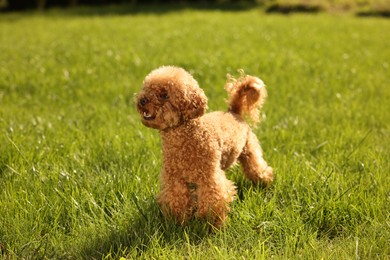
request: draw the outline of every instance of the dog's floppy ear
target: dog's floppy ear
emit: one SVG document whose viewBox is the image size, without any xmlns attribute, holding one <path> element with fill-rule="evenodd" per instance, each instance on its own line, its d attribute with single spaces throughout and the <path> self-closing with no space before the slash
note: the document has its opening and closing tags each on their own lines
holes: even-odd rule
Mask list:
<svg viewBox="0 0 390 260">
<path fill-rule="evenodd" d="M 185 99 L 183 104 L 182 105 L 181 113 L 183 120 L 187 120 L 196 118 L 203 115 L 206 112 L 207 108 L 207 98 L 202 89 L 198 87 L 194 89 L 189 93 L 187 93 L 187 97 Z"/>
</svg>

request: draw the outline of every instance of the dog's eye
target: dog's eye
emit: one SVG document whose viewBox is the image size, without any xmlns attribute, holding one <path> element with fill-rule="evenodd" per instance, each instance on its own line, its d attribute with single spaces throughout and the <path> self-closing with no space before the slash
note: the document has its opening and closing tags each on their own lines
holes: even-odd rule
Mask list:
<svg viewBox="0 0 390 260">
<path fill-rule="evenodd" d="M 169 97 L 168 93 L 164 92 L 160 94 L 159 97 L 160 99 L 164 100 L 168 100 L 169 98 Z"/>
</svg>

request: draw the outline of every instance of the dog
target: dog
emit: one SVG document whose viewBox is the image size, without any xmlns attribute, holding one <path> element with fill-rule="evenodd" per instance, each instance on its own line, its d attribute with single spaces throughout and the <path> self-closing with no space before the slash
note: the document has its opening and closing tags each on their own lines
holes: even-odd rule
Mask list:
<svg viewBox="0 0 390 260">
<path fill-rule="evenodd" d="M 142 122 L 147 127 L 158 129 L 161 135 L 162 143 L 163 166 L 160 175 L 160 191 L 157 200 L 165 217 L 173 216 L 179 224 L 185 224 L 194 217 L 208 220 L 210 224 L 218 228 L 222 226 L 227 219 L 229 210 L 229 203 L 234 200 L 236 193 L 236 188 L 232 181 L 226 178 L 224 171 L 238 161 L 242 166 L 245 176 L 255 184 L 269 186 L 273 181 L 274 177 L 273 170 L 263 158 L 263 153 L 257 138 L 246 121 L 257 124 L 259 120 L 259 111 L 263 104 L 267 94 L 263 81 L 253 76 L 242 75 L 239 79 L 229 78 L 225 86 L 229 94 L 228 107 L 228 112 L 219 111 L 205 114 L 207 107 L 207 98 L 192 75 L 180 67 L 170 66 L 162 66 L 149 73 L 144 80 L 141 92 L 136 95 L 136 106 Z"/>
</svg>

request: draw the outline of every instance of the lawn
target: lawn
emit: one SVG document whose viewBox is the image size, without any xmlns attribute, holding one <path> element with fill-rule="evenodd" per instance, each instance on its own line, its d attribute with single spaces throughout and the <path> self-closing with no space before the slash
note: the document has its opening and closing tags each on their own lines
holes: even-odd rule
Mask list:
<svg viewBox="0 0 390 260">
<path fill-rule="evenodd" d="M 390 182 L 389 178 L 390 106 L 390 21 L 383 18 L 360 18 L 349 15 L 311 14 L 282 15 L 267 14 L 257 8 L 221 11 L 207 8 L 149 9 L 145 11 L 107 7 L 94 9 L 80 8 L 75 10 L 0 14 L 0 258 L 9 259 L 33 258 L 81 259 L 141 258 L 148 259 L 255 259 L 390 259 Z M 196 221 L 185 227 L 180 227 L 162 217 L 154 199 L 158 191 L 158 174 L 162 163 L 159 133 L 140 124 L 133 99 L 147 73 L 163 64 L 177 65 L 191 71 L 209 97 L 209 111 L 225 110 L 227 95 L 223 87 L 227 73 L 238 75 L 237 68 L 261 77 L 268 87 L 269 96 L 263 110 L 263 121 L 255 131 L 262 144 L 266 160 L 274 167 L 277 178 L 272 188 L 265 190 L 251 185 L 243 176 L 239 165 L 228 171 L 228 176 L 237 184 L 239 197 L 232 205 L 229 222 L 222 230 L 209 233 L 206 223 Z"/>
</svg>

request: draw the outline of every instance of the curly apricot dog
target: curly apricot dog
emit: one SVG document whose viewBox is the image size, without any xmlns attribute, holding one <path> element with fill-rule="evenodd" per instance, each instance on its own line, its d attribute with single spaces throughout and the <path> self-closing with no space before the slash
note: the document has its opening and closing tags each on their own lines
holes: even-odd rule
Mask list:
<svg viewBox="0 0 390 260">
<path fill-rule="evenodd" d="M 195 79 L 187 72 L 181 68 L 170 66 L 163 66 L 153 71 L 144 79 L 142 91 L 136 96 L 137 109 L 145 126 L 158 129 L 162 137 L 163 161 L 163 168 L 161 172 L 161 190 L 158 197 L 158 201 L 165 216 L 173 216 L 181 224 L 185 224 L 192 216 L 208 219 L 213 226 L 220 227 L 227 218 L 230 202 L 234 199 L 236 192 L 234 184 L 226 178 L 224 171 L 238 160 L 242 165 L 246 177 L 256 184 L 267 186 L 273 181 L 273 171 L 262 157 L 262 150 L 255 135 L 244 120 L 245 115 L 250 117 L 254 122 L 258 121 L 260 109 L 266 96 L 266 90 L 264 84 L 259 78 L 251 76 L 242 76 L 237 80 L 230 78 L 225 87 L 230 95 L 228 112 L 216 112 L 204 114 L 207 108 L 207 98 Z"/>
</svg>

